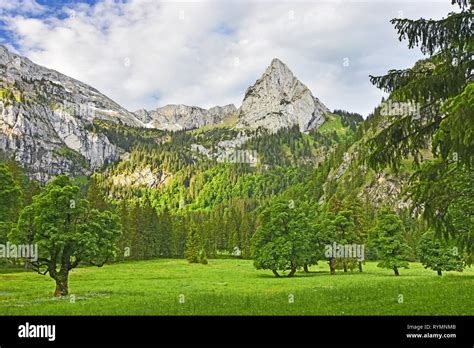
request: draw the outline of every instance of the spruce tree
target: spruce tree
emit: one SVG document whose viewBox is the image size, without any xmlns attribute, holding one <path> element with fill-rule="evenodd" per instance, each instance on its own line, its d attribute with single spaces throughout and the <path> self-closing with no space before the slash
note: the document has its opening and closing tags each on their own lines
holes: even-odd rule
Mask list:
<svg viewBox="0 0 474 348">
<path fill-rule="evenodd" d="M 21 205 L 21 200 L 22 192 L 20 187 L 14 178 L 11 172 L 6 164 L 0 162 L 0 243 L 4 245 L 7 241 L 7 236 L 14 224 L 16 223 Z"/>
<path fill-rule="evenodd" d="M 194 224 L 190 226 L 187 237 L 186 242 L 185 256 L 187 260 L 191 263 L 199 263 L 200 261 L 200 251 L 202 250 L 200 246 L 200 242 L 198 234 L 196 224 L 195 226 Z"/>
<path fill-rule="evenodd" d="M 403 158 L 412 157 L 417 165 L 422 161 L 422 151 L 431 145 L 434 159 L 430 161 L 426 161 L 412 177 L 410 191 L 414 209 L 423 213 L 427 221 L 435 230 L 437 235 L 453 236 L 460 241 L 462 247 L 472 250 L 474 243 L 474 230 L 471 223 L 467 229 L 458 230 L 451 221 L 453 213 L 448 210 L 454 205 L 463 210 L 464 215 L 473 215 L 473 204 L 467 205 L 458 199 L 470 194 L 469 187 L 474 186 L 471 164 L 474 154 L 474 86 L 472 73 L 474 66 L 472 55 L 474 50 L 473 29 L 473 5 L 467 0 L 452 0 L 452 4 L 457 6 L 461 11 L 449 13 L 445 18 L 439 20 L 425 19 L 395 19 L 391 21 L 398 33 L 400 41 L 407 40 L 409 48 L 419 47 L 426 58 L 418 62 L 411 68 L 399 70 L 390 70 L 385 76 L 370 76 L 371 82 L 390 94 L 389 101 L 408 103 L 419 106 L 419 112 L 388 117 L 391 122 L 367 142 L 367 162 L 376 170 L 389 165 L 397 170 Z M 443 185 L 442 177 L 450 181 L 452 185 Z"/>
</svg>

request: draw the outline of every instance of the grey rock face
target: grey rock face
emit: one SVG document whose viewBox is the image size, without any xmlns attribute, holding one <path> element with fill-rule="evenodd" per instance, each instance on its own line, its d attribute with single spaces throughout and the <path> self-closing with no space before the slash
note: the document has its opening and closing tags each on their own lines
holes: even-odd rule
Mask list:
<svg viewBox="0 0 474 348">
<path fill-rule="evenodd" d="M 144 127 L 171 130 L 193 129 L 220 124 L 228 118 L 238 116 L 237 127 L 262 128 L 274 132 L 281 128 L 296 125 L 304 132 L 317 127 L 324 121 L 324 114 L 329 111 L 319 100 L 312 95 L 308 88 L 296 79 L 286 65 L 275 58 L 261 78 L 247 90 L 242 106 L 237 110 L 233 104 L 205 109 L 193 106 L 179 105 L 168 105 L 151 111 L 143 110 L 131 113 L 92 87 L 60 73 L 35 64 L 28 59 L 15 54 L 0 45 L 0 149 L 13 157 L 24 166 L 31 177 L 43 182 L 56 175 L 67 173 L 75 175 L 81 174 L 85 175 L 109 162 L 125 158 L 127 153 L 109 141 L 106 135 L 94 132 L 91 126 L 95 118 L 135 127 Z M 218 144 L 218 152 L 211 155 L 218 160 L 225 157 L 239 145 L 248 141 L 248 136 L 240 136 L 233 142 L 223 141 Z"/>
<path fill-rule="evenodd" d="M 125 187 L 146 187 L 155 188 L 165 184 L 171 178 L 171 174 L 159 171 L 160 172 L 155 172 L 148 166 L 141 168 L 136 168 L 133 172 L 129 173 L 123 173 L 111 176 L 110 178 L 114 186 Z"/>
<path fill-rule="evenodd" d="M 222 140 L 216 143 L 214 147 L 214 152 L 200 144 L 191 144 L 191 150 L 206 156 L 207 158 L 216 160 L 218 162 L 224 162 L 228 161 L 229 157 L 236 153 L 237 149 L 247 142 L 252 137 L 246 134 L 245 131 L 242 131 L 234 138 L 230 140 Z M 249 153 L 252 151 L 248 151 Z"/>
<path fill-rule="evenodd" d="M 216 125 L 224 121 L 225 118 L 230 116 L 236 112 L 236 107 L 232 104 L 229 105 L 213 107 L 209 109 L 204 109 L 196 106 L 176 105 L 168 105 L 151 111 L 143 110 L 139 110 L 135 112 L 136 117 L 142 121 L 147 127 L 174 131 L 178 130 L 199 128 L 210 125 Z"/>
<path fill-rule="evenodd" d="M 143 123 L 132 114 L 90 86 L 52 70 L 36 65 L 28 59 L 12 53 L 0 45 L 0 149 L 24 165 L 31 177 L 43 182 L 55 175 L 64 173 L 85 174 L 107 162 L 118 159 L 124 151 L 111 144 L 106 135 L 93 133 L 88 126 L 94 118 L 102 119 L 134 126 L 143 126 Z"/>
<path fill-rule="evenodd" d="M 312 95 L 311 91 L 295 77 L 288 67 L 278 59 L 274 59 L 260 79 L 252 86 L 247 89 L 242 105 L 239 110 L 237 127 L 244 128 L 255 128 L 262 127 L 273 132 L 281 128 L 298 125 L 300 131 L 305 132 L 318 127 L 324 122 L 324 114 L 329 112 L 328 108 Z"/>
</svg>

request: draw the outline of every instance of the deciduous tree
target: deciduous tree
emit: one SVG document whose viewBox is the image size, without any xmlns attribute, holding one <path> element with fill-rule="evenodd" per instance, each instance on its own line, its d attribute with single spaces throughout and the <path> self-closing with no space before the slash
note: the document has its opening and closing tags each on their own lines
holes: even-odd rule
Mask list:
<svg viewBox="0 0 474 348">
<path fill-rule="evenodd" d="M 32 204 L 24 208 L 21 212 L 18 224 L 12 231 L 10 237 L 13 241 L 38 244 L 39 255 L 38 260 L 30 261 L 35 271 L 44 275 L 49 274 L 56 282 L 55 296 L 63 296 L 68 294 L 69 284 L 68 285 L 69 272 L 81 263 L 87 263 L 101 267 L 115 255 L 115 244 L 121 233 L 121 227 L 117 217 L 109 211 L 100 212 L 95 209 L 91 209 L 89 202 L 81 197 L 79 187 L 72 185 L 68 177 L 64 176 L 59 176 L 46 186 L 44 191 L 33 198 Z"/>
</svg>

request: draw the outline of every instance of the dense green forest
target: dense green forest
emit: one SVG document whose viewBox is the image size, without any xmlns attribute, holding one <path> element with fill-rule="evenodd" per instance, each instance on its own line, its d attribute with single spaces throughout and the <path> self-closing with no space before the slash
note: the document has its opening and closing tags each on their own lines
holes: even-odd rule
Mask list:
<svg viewBox="0 0 474 348">
<path fill-rule="evenodd" d="M 121 233 L 115 240 L 108 262 L 162 258 L 187 258 L 193 262 L 207 262 L 207 258 L 254 258 L 257 267 L 272 269 L 275 274 L 288 268 L 288 260 L 296 259 L 293 269 L 305 268 L 326 258 L 332 274 L 338 269 L 363 271 L 363 262 L 324 256 L 325 246 L 333 243 L 367 245 L 363 259 L 382 260 L 381 265 L 391 269 L 405 267 L 408 261 L 422 260 L 428 252 L 419 244 L 433 234 L 422 216 L 410 210 L 404 199 L 410 176 L 415 173 L 413 161 L 408 160 L 396 171 L 390 169 L 375 171 L 364 164 L 365 159 L 357 155 L 380 125 L 375 120 L 382 118 L 378 107 L 364 122 L 359 115 L 336 110 L 316 132 L 302 133 L 295 127 L 270 134 L 258 129 L 242 148 L 256 149 L 259 156 L 256 167 L 245 163 L 220 163 L 192 151 L 190 145 L 196 143 L 207 145 L 237 136 L 235 130 L 218 128 L 205 131 L 169 132 L 139 129 L 99 122 L 94 127 L 105 129 L 109 137 L 131 152 L 127 159 L 110 165 L 90 177 L 73 177 L 65 183 L 51 182 L 44 187 L 29 179 L 17 163 L 4 157 L 1 164 L 2 198 L 2 205 L 10 208 L 2 218 L 2 242 L 24 238 L 28 233 L 28 210 L 35 206 L 35 200 L 56 187 L 77 189 L 72 198 L 87 201 L 87 209 L 101 213 L 110 212 Z M 261 253 L 286 218 L 295 228 L 294 246 L 288 250 L 287 231 L 282 230 L 281 246 L 272 244 L 268 255 Z M 447 265 L 437 267 L 427 261 L 427 265 L 437 270 L 461 269 L 469 261 L 467 249 L 461 247 L 455 256 L 448 258 Z M 132 175 L 147 168 L 154 182 L 141 181 Z M 448 238 L 438 248 L 458 247 L 454 238 Z M 385 231 L 386 227 L 394 225 L 394 230 Z M 303 239 L 304 248 L 296 247 Z M 285 211 L 291 211 L 291 216 L 285 216 Z M 391 186 L 384 187 L 385 179 Z M 375 200 L 375 193 L 381 200 Z"/>
</svg>

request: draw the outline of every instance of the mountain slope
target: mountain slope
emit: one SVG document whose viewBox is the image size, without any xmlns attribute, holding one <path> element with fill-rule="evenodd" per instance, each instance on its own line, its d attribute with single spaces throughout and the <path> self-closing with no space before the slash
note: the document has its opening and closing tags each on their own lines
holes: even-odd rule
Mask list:
<svg viewBox="0 0 474 348">
<path fill-rule="evenodd" d="M 281 129 L 297 127 L 301 132 L 307 132 L 320 126 L 329 110 L 313 96 L 308 88 L 296 79 L 286 65 L 277 59 L 273 60 L 261 79 L 248 89 L 241 107 L 237 110 L 234 105 L 218 106 L 208 109 L 183 105 L 168 105 L 151 111 L 143 110 L 131 113 L 92 87 L 55 71 L 35 64 L 28 59 L 10 52 L 4 46 L 0 47 L 0 150 L 20 163 L 31 177 L 43 182 L 58 174 L 87 175 L 107 164 L 127 157 L 134 145 L 136 133 L 140 133 L 152 143 L 160 143 L 167 135 L 160 133 L 147 133 L 147 128 L 169 131 L 189 131 L 195 129 L 202 131 L 222 127 L 231 131 L 217 131 L 225 138 L 211 137 L 216 141 L 190 144 L 192 148 L 208 152 L 207 157 L 218 159 L 230 155 L 258 134 L 262 133 L 276 134 Z M 121 126 L 130 128 L 123 130 L 128 139 L 116 138 L 122 133 Z"/>
<path fill-rule="evenodd" d="M 122 151 L 110 142 L 106 136 L 89 131 L 88 126 L 92 124 L 94 118 L 102 119 L 135 127 L 144 125 L 134 115 L 90 86 L 55 71 L 36 65 L 28 59 L 10 52 L 4 47 L 0 45 L 0 149 L 13 157 L 25 167 L 32 177 L 43 182 L 52 176 L 63 173 L 86 174 L 92 169 L 119 158 Z"/>
</svg>

